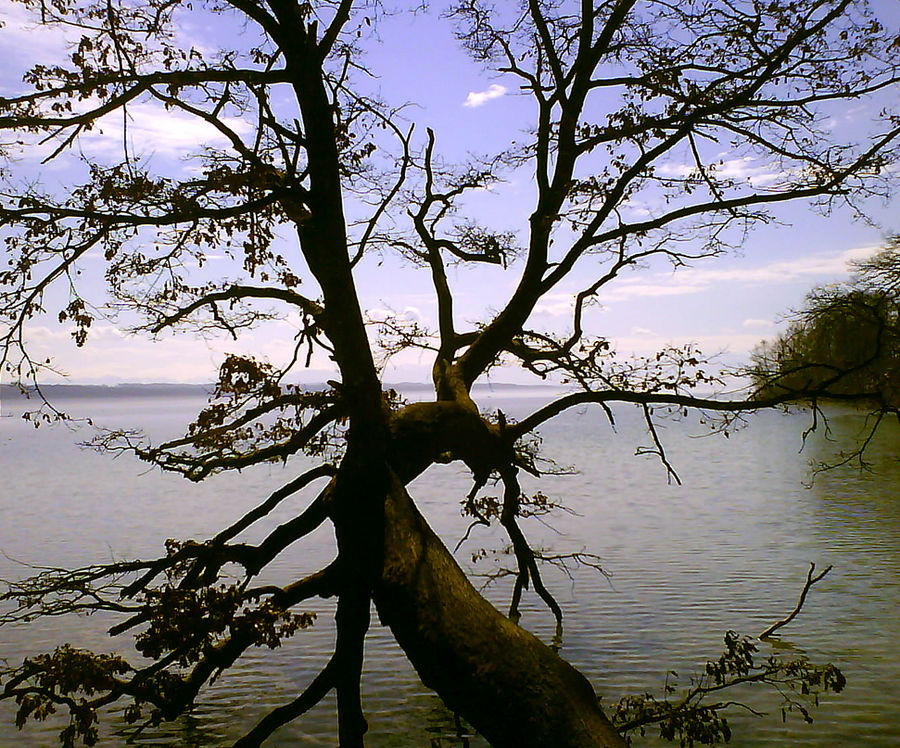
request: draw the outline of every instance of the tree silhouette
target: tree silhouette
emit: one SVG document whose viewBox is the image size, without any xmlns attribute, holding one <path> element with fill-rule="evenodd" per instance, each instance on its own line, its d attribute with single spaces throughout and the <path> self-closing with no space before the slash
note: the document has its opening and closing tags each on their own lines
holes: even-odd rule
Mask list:
<svg viewBox="0 0 900 748">
<path fill-rule="evenodd" d="M 819 401 L 848 400 L 869 408 L 873 417 L 862 442 L 854 450 L 842 455 L 842 461 L 862 460 L 864 448 L 886 416 L 897 415 L 900 410 L 900 261 L 898 237 L 893 237 L 883 249 L 870 258 L 855 263 L 855 274 L 848 283 L 817 288 L 808 294 L 803 307 L 794 313 L 788 329 L 773 340 L 761 343 L 753 353 L 751 373 L 759 398 L 788 396 L 800 401 L 811 401 L 815 412 Z"/>
<path fill-rule="evenodd" d="M 549 419 L 575 405 L 637 405 L 662 461 L 673 474 L 655 427 L 668 406 L 731 414 L 795 399 L 795 390 L 733 401 L 695 394 L 717 383 L 694 346 L 668 348 L 646 359 L 623 360 L 584 323 L 586 305 L 624 270 L 659 257 L 677 266 L 724 253 L 782 202 L 804 200 L 823 209 L 887 192 L 900 126 L 896 111 L 882 110 L 864 139 L 841 141 L 829 127 L 828 114 L 849 102 L 897 92 L 897 38 L 866 3 L 853 0 L 797 2 L 528 2 L 496 8 L 465 0 L 448 11 L 464 49 L 488 69 L 516 81 L 533 105 L 529 130 L 506 150 L 455 167 L 441 160 L 436 132 L 418 132 L 365 88 L 364 55 L 384 10 L 379 3 L 347 0 L 21 1 L 36 22 L 72 35 L 67 61 L 35 62 L 18 93 L 0 100 L 0 127 L 7 133 L 0 216 L 8 261 L 0 276 L 3 368 L 24 386 L 37 387 L 49 363 L 29 353 L 28 321 L 53 315 L 70 327 L 76 346 L 89 344 L 93 319 L 104 309 L 140 335 L 182 331 L 235 338 L 277 314 L 292 314 L 299 331 L 283 365 L 237 354 L 225 356 L 210 402 L 179 439 L 153 445 L 135 432 L 104 432 L 96 443 L 197 480 L 216 472 L 305 455 L 321 461 L 206 542 L 171 542 L 162 557 L 45 574 L 13 585 L 5 596 L 23 605 L 10 619 L 66 610 L 111 610 L 123 616 L 111 633 L 132 632 L 148 666 L 62 647 L 6 671 L 2 695 L 18 700 L 20 723 L 63 706 L 73 715 L 62 742 L 94 741 L 97 708 L 124 699 L 129 722 L 170 720 L 190 707 L 203 685 L 254 646 L 273 645 L 311 622 L 295 608 L 312 597 L 337 597 L 337 639 L 330 661 L 296 700 L 273 711 L 238 744 L 255 745 L 335 690 L 341 746 L 362 746 L 366 725 L 360 700 L 363 643 L 372 601 L 426 684 L 497 746 L 612 746 L 624 740 L 602 712 L 587 679 L 515 622 L 521 597 L 530 586 L 562 619 L 518 520 L 542 500 L 523 495 L 519 472 L 541 473 L 529 435 Z M 475 522 L 502 525 L 513 547 L 516 568 L 509 616 L 500 615 L 470 584 L 439 537 L 426 524 L 404 486 L 435 462 L 462 461 L 473 477 L 466 509 Z M 359 299 L 357 279 L 372 257 L 396 252 L 431 275 L 438 312 L 436 331 L 395 314 L 370 325 Z M 574 391 L 519 421 L 479 411 L 471 386 L 499 363 L 571 384 Z M 211 135 L 176 164 L 131 151 L 126 131 L 138 106 L 172 123 L 199 122 Z M 513 174 L 526 174 L 535 186 L 532 213 L 513 231 L 466 217 L 465 197 Z M 455 313 L 452 265 L 476 267 L 497 265 L 515 279 L 513 292 L 479 322 L 464 325 Z M 277 586 L 255 586 L 254 579 L 279 553 L 326 522 L 335 528 L 335 561 L 310 576 Z M 382 386 L 382 360 L 409 347 L 431 352 L 434 399 L 407 404 Z M 239 541 L 240 533 L 286 497 L 322 481 L 308 507 L 256 545 Z M 563 281 L 582 281 L 565 334 L 533 328 L 533 311 Z M 314 393 L 291 383 L 291 373 L 322 353 L 333 359 L 340 379 Z M 736 673 L 746 677 L 748 648 L 732 637 L 709 692 Z M 103 260 L 106 297 L 92 297 L 78 270 L 87 256 Z M 118 158 L 100 146 L 96 132 L 111 125 L 126 130 Z M 212 31 L 194 47 L 180 28 L 241 29 L 226 44 Z M 764 166 L 764 178 L 735 174 L 719 154 Z M 36 162 L 64 164 L 62 185 L 41 177 Z M 491 504 L 481 491 L 496 479 L 503 494 Z M 636 730 L 642 720 L 627 709 L 619 723 Z M 212 252 L 226 259 L 214 274 L 206 263 Z M 35 417 L 64 417 L 47 402 Z M 238 581 L 226 584 L 223 568 L 240 568 Z M 836 679 L 819 675 L 814 686 L 833 687 Z"/>
</svg>

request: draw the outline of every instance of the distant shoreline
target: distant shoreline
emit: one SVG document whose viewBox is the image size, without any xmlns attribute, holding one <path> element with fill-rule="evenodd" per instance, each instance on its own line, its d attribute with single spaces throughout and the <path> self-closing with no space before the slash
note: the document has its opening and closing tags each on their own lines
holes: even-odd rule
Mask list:
<svg viewBox="0 0 900 748">
<path fill-rule="evenodd" d="M 41 391 L 48 397 L 53 399 L 103 397 L 146 397 L 207 395 L 212 392 L 213 385 L 207 384 L 149 383 L 125 383 L 112 385 L 94 384 L 51 384 L 41 385 Z M 19 400 L 26 399 L 17 386 L 8 384 L 0 386 L 0 397 Z M 34 388 L 25 388 L 28 393 L 34 394 Z"/>
<path fill-rule="evenodd" d="M 119 383 L 117 384 L 47 384 L 41 386 L 41 391 L 50 399 L 145 397 L 188 397 L 207 396 L 212 393 L 214 387 L 213 383 L 201 384 L 169 383 Z M 474 385 L 473 390 L 479 393 L 488 393 L 497 391 L 512 392 L 533 392 L 537 390 L 549 393 L 562 391 L 563 387 L 550 384 L 519 384 L 499 383 L 479 383 Z M 383 387 L 407 393 L 429 392 L 433 391 L 433 385 L 429 383 L 407 382 L 387 383 Z M 0 400 L 18 401 L 26 399 L 15 385 L 3 383 L 0 387 Z M 313 391 L 326 387 L 325 382 L 304 384 L 303 388 Z"/>
</svg>

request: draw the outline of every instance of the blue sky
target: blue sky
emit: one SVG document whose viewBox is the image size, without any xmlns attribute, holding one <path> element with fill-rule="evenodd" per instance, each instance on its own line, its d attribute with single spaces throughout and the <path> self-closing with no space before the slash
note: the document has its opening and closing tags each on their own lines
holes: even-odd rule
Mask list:
<svg viewBox="0 0 900 748">
<path fill-rule="evenodd" d="M 844 209 L 823 217 L 801 203 L 782 207 L 776 215 L 784 224 L 760 227 L 750 234 L 740 253 L 702 261 L 676 272 L 664 263 L 624 274 L 602 293 L 585 318 L 590 333 L 609 337 L 622 354 L 648 354 L 669 343 L 695 342 L 707 353 L 725 352 L 725 361 L 742 361 L 757 342 L 778 332 L 782 313 L 799 305 L 810 287 L 847 278 L 847 262 L 873 252 L 887 233 L 900 231 L 896 204 L 866 206 L 878 225 L 855 221 Z M 426 125 L 435 129 L 438 151 L 451 160 L 492 152 L 518 136 L 532 109 L 528 99 L 518 94 L 514 82 L 488 74 L 458 48 L 446 21 L 423 15 L 401 14 L 383 20 L 378 31 L 384 43 L 371 49 L 365 61 L 376 76 L 369 84 L 391 103 L 411 102 L 404 115 L 423 135 Z M 204 341 L 185 334 L 156 341 L 127 336 L 110 321 L 96 321 L 87 347 L 76 350 L 66 329 L 50 318 L 32 323 L 29 334 L 34 356 L 48 356 L 76 382 L 155 381 L 210 381 L 224 351 L 253 353 L 277 363 L 285 360 L 298 320 L 274 321 L 237 343 L 229 340 Z M 434 328 L 436 312 L 428 272 L 391 257 L 373 257 L 360 264 L 357 277 L 364 305 L 375 318 L 389 308 Z M 130 108 L 129 136 L 135 149 L 176 165 L 180 154 L 210 136 L 205 127 L 146 103 Z M 26 26 L 20 6 L 0 0 L 6 27 L 0 31 L 0 52 L 8 62 L 0 74 L 3 95 L 15 91 L 28 60 L 59 58 L 64 44 L 56 33 Z M 460 325 L 486 318 L 489 310 L 499 308 L 516 283 L 516 273 L 483 266 L 475 270 L 451 272 Z M 532 208 L 533 191 L 527 173 L 518 175 L 468 200 L 466 210 L 502 229 L 522 229 Z M 562 330 L 579 286 L 576 279 L 555 289 L 535 313 L 535 326 Z M 411 351 L 396 358 L 385 372 L 389 381 L 428 381 L 431 361 Z M 84 138 L 84 150 L 113 155 L 121 146 L 120 118 Z M 837 111 L 833 125 L 836 131 L 858 128 L 878 102 Z M 724 154 L 724 169 L 764 184 L 766 166 Z M 333 374 L 326 359 L 318 357 L 303 378 L 317 382 Z M 84 266 L 86 289 L 99 295 L 99 259 Z M 42 170 L 45 180 L 64 179 L 72 167 L 63 161 Z M 182 30 L 198 38 L 234 32 L 212 27 Z M 526 381 L 514 371 L 494 371 L 497 381 Z M 673 161 L 669 166 L 674 172 L 683 166 Z"/>
</svg>

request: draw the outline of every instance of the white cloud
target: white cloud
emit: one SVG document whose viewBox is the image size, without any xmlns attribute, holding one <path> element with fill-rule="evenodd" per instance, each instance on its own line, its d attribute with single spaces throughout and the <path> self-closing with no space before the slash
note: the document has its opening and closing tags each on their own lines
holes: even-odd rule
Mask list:
<svg viewBox="0 0 900 748">
<path fill-rule="evenodd" d="M 544 295 L 541 300 L 535 307 L 533 313 L 536 315 L 548 315 L 553 317 L 566 316 L 571 315 L 575 306 L 575 295 L 568 293 L 553 293 Z"/>
<path fill-rule="evenodd" d="M 410 322 L 424 322 L 425 318 L 421 311 L 415 306 L 405 306 L 401 312 L 386 306 L 384 307 L 378 307 L 367 310 L 367 314 L 371 320 L 378 322 L 390 319 L 401 319 Z"/>
<path fill-rule="evenodd" d="M 628 300 L 635 298 L 658 297 L 691 294 L 702 292 L 707 288 L 709 284 L 702 284 L 689 278 L 679 279 L 672 281 L 662 281 L 655 283 L 638 281 L 633 283 L 628 280 L 617 281 L 615 285 L 602 292 L 599 296 L 602 303 Z"/>
<path fill-rule="evenodd" d="M 142 102 L 128 106 L 127 135 L 129 148 L 139 155 L 158 155 L 177 158 L 191 152 L 196 152 L 204 145 L 224 145 L 227 141 L 226 136 L 208 123 L 198 118 L 176 110 L 166 110 L 163 106 L 150 102 Z M 121 152 L 122 144 L 122 123 L 121 112 L 103 120 L 94 130 L 82 135 L 82 140 L 89 142 L 99 150 Z M 223 123 L 240 135 L 249 132 L 251 126 L 240 119 L 222 117 Z"/>
<path fill-rule="evenodd" d="M 700 335 L 665 336 L 656 334 L 644 328 L 633 328 L 628 335 L 611 337 L 611 342 L 615 351 L 623 356 L 636 355 L 651 355 L 670 345 L 681 345 L 689 341 L 694 343 L 705 356 L 714 356 L 725 353 L 731 354 L 730 358 L 743 359 L 761 340 L 760 333 L 733 333 L 729 332 Z"/>
<path fill-rule="evenodd" d="M 420 310 L 416 307 L 412 306 L 405 306 L 403 310 L 403 316 L 408 320 L 414 320 L 419 322 L 423 322 L 425 320 L 424 316 Z"/>
<path fill-rule="evenodd" d="M 789 172 L 773 169 L 772 165 L 758 163 L 754 158 L 748 156 L 707 163 L 706 167 L 709 172 L 720 179 L 728 179 L 738 182 L 745 181 L 753 187 L 760 187 L 770 185 L 789 175 Z M 670 162 L 661 164 L 657 168 L 657 173 L 664 177 L 685 178 L 691 175 L 697 175 L 695 163 L 678 163 Z"/>
<path fill-rule="evenodd" d="M 7 0 L 0 0 L 0 18 L 3 22 L 2 35 L 4 51 L 4 64 L 3 77 L 11 76 L 19 86 L 22 72 L 34 62 L 40 60 L 43 64 L 62 63 L 66 58 L 66 49 L 69 42 L 78 37 L 76 32 L 58 27 L 45 26 L 39 23 L 39 14 L 30 11 L 20 3 Z"/>
<path fill-rule="evenodd" d="M 749 318 L 742 321 L 742 327 L 753 329 L 762 329 L 767 330 L 773 328 L 775 323 L 773 321 L 766 319 L 759 319 Z"/>
<path fill-rule="evenodd" d="M 743 158 L 726 160 L 714 166 L 715 175 L 737 181 L 746 181 L 755 187 L 772 184 L 787 174 L 774 169 L 769 165 L 755 165 L 755 159 L 748 157 Z"/>
<path fill-rule="evenodd" d="M 646 201 L 638 201 L 630 199 L 622 202 L 621 207 L 629 213 L 633 218 L 646 218 L 653 215 L 653 209 L 654 205 Z"/>
<path fill-rule="evenodd" d="M 805 279 L 845 276 L 849 271 L 848 263 L 865 257 L 876 251 L 877 247 L 869 246 L 850 249 L 839 253 L 818 254 L 775 262 L 755 267 L 745 267 L 737 266 L 726 269 L 689 268 L 667 273 L 658 273 L 648 278 L 638 279 L 619 279 L 600 295 L 600 302 L 607 303 L 642 298 L 702 293 L 720 284 L 735 283 L 746 285 L 787 283 Z"/>
<path fill-rule="evenodd" d="M 768 283 L 794 281 L 809 276 L 845 275 L 849 272 L 848 264 L 852 261 L 860 259 L 877 251 L 877 247 L 870 246 L 849 249 L 842 252 L 812 255 L 772 263 L 754 268 L 738 268 L 715 270 L 691 271 L 698 273 L 700 278 L 708 282 L 723 281 L 735 281 L 747 283 Z"/>
<path fill-rule="evenodd" d="M 507 90 L 504 86 L 497 84 L 492 84 L 485 91 L 477 92 L 469 92 L 463 106 L 473 108 L 481 106 L 489 100 L 501 97 L 505 94 Z"/>
</svg>

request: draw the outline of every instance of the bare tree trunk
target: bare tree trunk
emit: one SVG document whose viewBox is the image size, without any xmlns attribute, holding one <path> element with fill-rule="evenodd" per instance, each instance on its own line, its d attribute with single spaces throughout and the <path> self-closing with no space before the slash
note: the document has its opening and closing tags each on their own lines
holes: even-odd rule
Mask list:
<svg viewBox="0 0 900 748">
<path fill-rule="evenodd" d="M 437 691 L 448 707 L 466 718 L 496 748 L 607 748 L 627 745 L 602 712 L 589 681 L 541 641 L 505 617 L 476 591 L 442 542 L 428 526 L 398 479 L 394 478 L 385 508 L 385 539 L 383 575 L 374 597 L 382 622 L 389 626 L 427 687 Z"/>
</svg>

